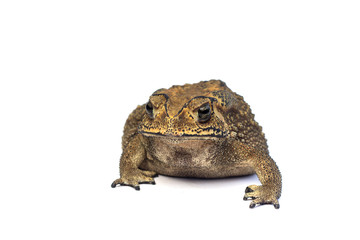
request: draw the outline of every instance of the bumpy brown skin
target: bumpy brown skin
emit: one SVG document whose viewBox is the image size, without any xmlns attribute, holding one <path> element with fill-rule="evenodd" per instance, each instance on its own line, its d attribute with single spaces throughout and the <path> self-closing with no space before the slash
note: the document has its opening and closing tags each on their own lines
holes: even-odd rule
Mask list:
<svg viewBox="0 0 360 240">
<path fill-rule="evenodd" d="M 120 178 L 111 183 L 114 188 L 117 184 L 131 186 L 139 190 L 139 183 L 148 183 L 155 184 L 154 177 L 160 174 L 171 176 L 207 178 L 215 178 L 246 175 L 256 173 L 262 185 L 251 185 L 246 188 L 244 200 L 253 199 L 250 205 L 251 209 L 258 204 L 273 204 L 275 208 L 279 208 L 278 198 L 280 197 L 282 185 L 280 172 L 276 164 L 269 155 L 267 143 L 261 127 L 255 120 L 249 106 L 242 97 L 230 90 L 223 81 L 212 80 L 180 86 L 174 86 L 168 89 L 160 89 L 150 96 L 149 103 L 137 107 L 130 115 L 126 122 L 122 141 L 123 153 L 120 160 Z"/>
</svg>

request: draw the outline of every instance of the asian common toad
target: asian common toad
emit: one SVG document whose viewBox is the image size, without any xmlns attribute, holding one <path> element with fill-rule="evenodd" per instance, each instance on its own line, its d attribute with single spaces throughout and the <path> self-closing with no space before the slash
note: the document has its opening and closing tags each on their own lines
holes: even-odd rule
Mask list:
<svg viewBox="0 0 360 240">
<path fill-rule="evenodd" d="M 212 80 L 157 90 L 150 97 L 148 103 L 137 107 L 129 116 L 126 122 L 122 139 L 122 147 L 123 151 L 120 161 L 120 178 L 114 181 L 111 186 L 115 187 L 119 184 L 133 187 L 139 191 L 141 182 L 155 184 L 154 177 L 160 174 L 171 176 L 203 178 L 217 178 L 246 175 L 256 173 L 262 185 L 251 185 L 246 188 L 244 200 L 252 199 L 250 209 L 259 204 L 273 204 L 275 208 L 279 208 L 278 198 L 281 194 L 282 182 L 280 172 L 276 164 L 269 155 L 267 143 L 261 127 L 255 120 L 248 104 L 244 101 L 243 97 L 230 90 L 225 83 L 219 80 Z"/>
</svg>

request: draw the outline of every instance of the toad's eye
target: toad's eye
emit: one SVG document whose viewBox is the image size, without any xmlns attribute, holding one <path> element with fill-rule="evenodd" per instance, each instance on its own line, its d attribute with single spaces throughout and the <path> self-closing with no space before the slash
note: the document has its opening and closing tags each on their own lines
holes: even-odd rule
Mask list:
<svg viewBox="0 0 360 240">
<path fill-rule="evenodd" d="M 198 122 L 202 123 L 206 122 L 210 119 L 211 115 L 211 109 L 209 103 L 207 103 L 203 105 L 198 109 Z"/>
<path fill-rule="evenodd" d="M 154 111 L 152 103 L 149 101 L 146 105 L 145 110 L 146 108 L 146 111 L 149 116 L 149 117 L 153 119 L 154 117 Z"/>
</svg>

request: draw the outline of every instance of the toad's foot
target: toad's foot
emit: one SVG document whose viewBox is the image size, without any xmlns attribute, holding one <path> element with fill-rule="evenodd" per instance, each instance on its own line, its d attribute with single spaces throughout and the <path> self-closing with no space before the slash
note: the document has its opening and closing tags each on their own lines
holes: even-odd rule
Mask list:
<svg viewBox="0 0 360 240">
<path fill-rule="evenodd" d="M 140 188 L 139 184 L 147 183 L 148 184 L 155 184 L 154 177 L 158 176 L 156 172 L 150 171 L 146 171 L 138 169 L 133 169 L 135 170 L 128 171 L 124 174 L 118 179 L 114 181 L 111 185 L 112 188 L 114 188 L 119 184 L 123 186 L 130 186 L 134 188 L 136 189 L 134 190 L 140 190 Z"/>
<path fill-rule="evenodd" d="M 249 198 L 253 200 L 249 206 L 250 208 L 254 208 L 257 204 L 261 205 L 266 204 L 273 204 L 276 209 L 279 209 L 280 207 L 279 203 L 276 196 L 276 191 L 274 191 L 274 189 L 269 186 L 265 186 L 263 185 L 259 186 L 255 185 L 251 185 L 247 187 L 245 191 L 244 200 L 248 200 Z"/>
</svg>

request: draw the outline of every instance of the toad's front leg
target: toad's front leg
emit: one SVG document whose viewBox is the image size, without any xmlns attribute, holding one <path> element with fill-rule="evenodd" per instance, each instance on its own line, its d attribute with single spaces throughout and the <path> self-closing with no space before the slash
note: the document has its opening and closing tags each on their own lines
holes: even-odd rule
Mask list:
<svg viewBox="0 0 360 240">
<path fill-rule="evenodd" d="M 145 160 L 146 156 L 145 149 L 140 138 L 141 138 L 141 135 L 135 135 L 123 150 L 122 155 L 120 159 L 120 178 L 115 180 L 110 186 L 114 188 L 119 184 L 125 186 L 131 186 L 137 190 L 141 190 L 139 184 L 146 183 L 155 184 L 153 177 L 157 176 L 157 173 L 152 171 L 147 171 L 139 169 L 140 164 Z"/>
<path fill-rule="evenodd" d="M 235 142 L 232 146 L 234 147 L 233 152 L 236 153 L 238 158 L 247 161 L 254 170 L 258 177 L 262 185 L 259 186 L 255 185 L 251 185 L 247 187 L 245 191 L 244 200 L 252 199 L 253 200 L 250 205 L 250 208 L 253 208 L 257 205 L 269 204 L 273 204 L 277 210 L 280 206 L 278 200 L 280 198 L 282 186 L 282 181 L 281 174 L 276 164 L 273 160 L 269 155 L 251 147 L 240 142 Z"/>
<path fill-rule="evenodd" d="M 266 204 L 273 204 L 277 210 L 280 206 L 278 200 L 280 198 L 282 186 L 282 179 L 281 174 L 276 164 L 273 160 L 268 154 L 253 151 L 249 159 L 262 185 L 259 186 L 255 185 L 251 185 L 247 187 L 245 191 L 244 200 L 252 199 L 253 200 L 250 205 L 250 208 L 254 208 L 258 203 L 259 205 Z"/>
</svg>

